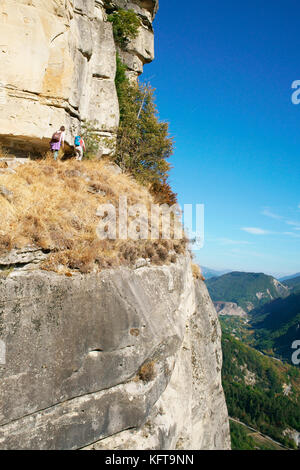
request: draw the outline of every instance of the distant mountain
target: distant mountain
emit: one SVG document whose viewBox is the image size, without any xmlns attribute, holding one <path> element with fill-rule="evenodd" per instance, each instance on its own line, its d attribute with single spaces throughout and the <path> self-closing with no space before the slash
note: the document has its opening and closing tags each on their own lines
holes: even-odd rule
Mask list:
<svg viewBox="0 0 300 470">
<path fill-rule="evenodd" d="M 260 273 L 231 272 L 221 276 L 208 279 L 206 283 L 213 302 L 231 302 L 235 303 L 244 310 L 249 312 L 253 309 L 280 297 L 286 297 L 289 293 L 289 289 L 274 278 L 274 277 Z"/>
<path fill-rule="evenodd" d="M 290 362 L 293 350 L 291 348 L 293 342 L 300 339 L 300 293 L 296 294 L 292 294 L 285 298 L 277 299 L 256 309 L 251 312 L 251 326 L 254 330 L 255 342 L 255 347 L 270 354 L 274 354 Z"/>
<path fill-rule="evenodd" d="M 283 284 L 288 287 L 292 294 L 293 293 L 300 293 L 300 274 L 299 276 L 283 281 Z"/>
<path fill-rule="evenodd" d="M 282 277 L 279 279 L 277 279 L 281 282 L 295 278 L 300 276 L 300 272 L 292 275 L 291 275 L 283 277 Z"/>
<path fill-rule="evenodd" d="M 215 270 L 202 266 L 201 269 L 202 273 L 205 278 L 205 279 L 209 279 L 214 277 L 218 277 L 226 273 L 230 272 L 230 270 L 226 270 L 220 271 Z"/>
</svg>

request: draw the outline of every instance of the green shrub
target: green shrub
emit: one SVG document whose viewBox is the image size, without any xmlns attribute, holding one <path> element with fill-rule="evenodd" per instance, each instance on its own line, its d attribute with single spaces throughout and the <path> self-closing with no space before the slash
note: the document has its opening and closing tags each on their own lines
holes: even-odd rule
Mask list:
<svg viewBox="0 0 300 470">
<path fill-rule="evenodd" d="M 168 160 L 173 152 L 173 140 L 169 134 L 168 124 L 159 120 L 156 106 L 154 100 L 154 91 L 149 85 L 141 84 L 132 84 L 126 80 L 118 84 L 118 89 L 120 113 L 120 124 L 117 136 L 117 146 L 115 156 L 115 161 L 122 169 L 131 173 L 137 180 L 143 184 L 149 184 L 150 188 L 155 186 L 160 190 L 162 195 L 166 192 L 168 199 L 172 199 L 170 192 L 170 188 L 166 186 L 170 168 Z"/>
<path fill-rule="evenodd" d="M 87 159 L 92 159 L 96 157 L 99 151 L 100 141 L 100 137 L 95 131 L 96 128 L 97 130 L 97 125 L 96 121 L 86 121 L 82 126 L 82 136 L 85 142 L 86 150 L 84 154 L 84 158 Z"/>
<path fill-rule="evenodd" d="M 127 67 L 122 61 L 118 53 L 116 55 L 116 70 L 115 83 L 119 101 L 119 103 L 122 99 L 123 88 L 122 86 L 124 83 L 128 84 L 128 78 L 127 80 L 126 73 Z"/>
<path fill-rule="evenodd" d="M 154 99 L 154 91 L 149 84 L 131 83 L 126 76 L 127 67 L 123 64 L 118 52 L 116 58 L 116 72 L 115 83 L 119 102 L 120 118 L 120 124 L 117 133 L 117 144 L 113 159 L 124 171 L 128 171 L 140 182 L 149 186 L 150 191 L 154 197 L 156 203 L 174 205 L 177 201 L 177 196 L 173 191 L 168 181 L 170 168 L 168 160 L 173 152 L 173 140 L 169 135 L 168 123 L 159 121 L 158 114 Z M 107 142 L 108 147 L 114 148 L 114 142 Z"/>
<path fill-rule="evenodd" d="M 138 35 L 138 31 L 141 23 L 138 17 L 132 9 L 129 10 L 119 9 L 113 13 L 108 16 L 108 21 L 112 23 L 113 29 L 114 38 L 117 45 L 122 48 L 125 48 L 130 40 L 135 39 Z"/>
</svg>

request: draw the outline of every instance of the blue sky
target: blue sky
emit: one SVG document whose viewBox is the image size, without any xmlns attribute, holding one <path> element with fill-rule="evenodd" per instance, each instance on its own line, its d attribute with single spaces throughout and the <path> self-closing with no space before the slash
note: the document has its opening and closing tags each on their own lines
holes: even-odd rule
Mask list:
<svg viewBox="0 0 300 470">
<path fill-rule="evenodd" d="M 203 0 L 186 3 L 186 9 L 182 0 L 161 0 L 159 12 L 155 21 L 156 60 L 145 67 L 144 80 L 149 80 L 155 89 L 161 119 L 170 122 L 170 130 L 176 141 L 176 147 L 172 162 L 171 184 L 179 196 L 179 204 L 205 204 L 205 247 L 195 253 L 201 265 L 217 269 L 228 269 L 274 273 L 291 273 L 300 271 L 300 199 L 299 188 L 300 166 L 300 105 L 292 104 L 292 83 L 300 78 L 299 58 L 300 44 L 299 24 L 300 4 L 295 0 L 225 0 Z"/>
</svg>

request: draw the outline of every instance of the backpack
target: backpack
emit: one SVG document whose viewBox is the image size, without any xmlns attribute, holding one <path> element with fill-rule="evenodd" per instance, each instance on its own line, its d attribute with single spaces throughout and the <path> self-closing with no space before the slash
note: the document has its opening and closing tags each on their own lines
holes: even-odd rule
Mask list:
<svg viewBox="0 0 300 470">
<path fill-rule="evenodd" d="M 81 146 L 81 138 L 80 136 L 76 136 L 74 142 L 75 147 L 77 147 Z"/>
<path fill-rule="evenodd" d="M 52 137 L 52 142 L 60 142 L 61 136 L 61 132 L 59 131 L 57 132 L 55 132 Z"/>
</svg>

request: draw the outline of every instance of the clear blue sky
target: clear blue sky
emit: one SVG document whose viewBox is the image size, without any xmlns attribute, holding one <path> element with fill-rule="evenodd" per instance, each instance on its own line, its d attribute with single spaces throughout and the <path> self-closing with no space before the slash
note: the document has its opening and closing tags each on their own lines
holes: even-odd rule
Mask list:
<svg viewBox="0 0 300 470">
<path fill-rule="evenodd" d="M 217 269 L 223 268 L 274 273 L 291 273 L 300 271 L 300 197 L 299 190 L 300 168 L 300 107 L 292 104 L 292 82 L 300 79 L 300 3 L 295 0 L 202 0 L 185 3 L 180 0 L 160 0 L 160 9 L 155 22 L 156 60 L 145 67 L 144 80 L 149 80 L 155 88 L 160 117 L 170 123 L 171 134 L 175 137 L 176 149 L 172 161 L 171 184 L 178 194 L 180 204 L 205 203 L 205 247 L 195 253 L 201 265 Z"/>
</svg>

